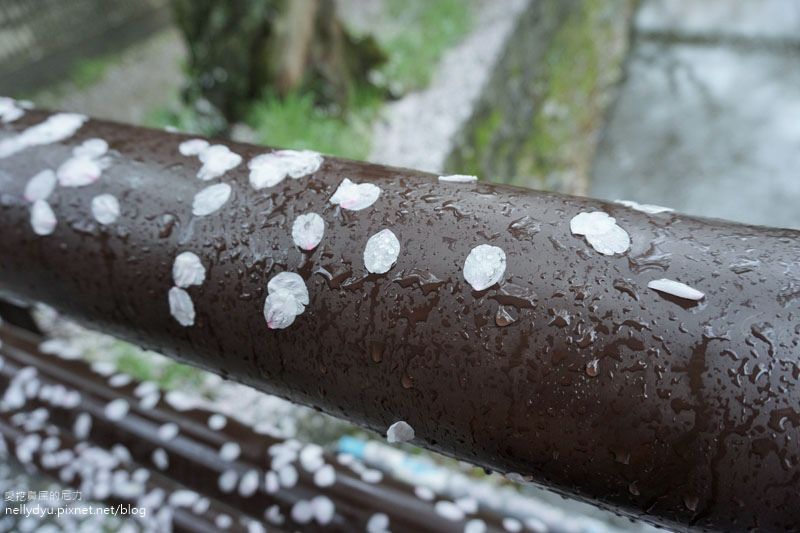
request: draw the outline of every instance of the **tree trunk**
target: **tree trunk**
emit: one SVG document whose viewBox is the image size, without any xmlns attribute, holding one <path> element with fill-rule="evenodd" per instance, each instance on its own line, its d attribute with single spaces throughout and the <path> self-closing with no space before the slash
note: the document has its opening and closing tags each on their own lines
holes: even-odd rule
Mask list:
<svg viewBox="0 0 800 533">
<path fill-rule="evenodd" d="M 187 44 L 189 54 L 184 99 L 202 112 L 229 121 L 242 119 L 251 103 L 266 91 L 273 90 L 281 97 L 294 90 L 312 91 L 319 105 L 335 105 L 339 109 L 346 109 L 351 91 L 358 85 L 366 84 L 369 71 L 385 59 L 372 37 L 357 39 L 348 34 L 336 15 L 334 0 L 237 0 L 226 2 L 211 0 L 173 0 L 175 18 Z"/>
</svg>

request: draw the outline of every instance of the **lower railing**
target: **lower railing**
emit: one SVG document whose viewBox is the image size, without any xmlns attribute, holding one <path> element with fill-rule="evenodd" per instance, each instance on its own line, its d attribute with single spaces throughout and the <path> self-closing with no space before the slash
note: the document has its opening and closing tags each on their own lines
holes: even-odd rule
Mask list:
<svg viewBox="0 0 800 533">
<path fill-rule="evenodd" d="M 715 529 L 791 529 L 800 527 L 796 477 L 800 452 L 799 362 L 800 236 L 796 231 L 747 226 L 683 216 L 661 208 L 563 196 L 330 158 L 307 152 L 282 152 L 233 142 L 214 145 L 187 136 L 28 110 L 0 133 L 0 285 L 13 298 L 47 303 L 87 324 L 238 381 L 476 464 L 660 524 Z"/>
</svg>

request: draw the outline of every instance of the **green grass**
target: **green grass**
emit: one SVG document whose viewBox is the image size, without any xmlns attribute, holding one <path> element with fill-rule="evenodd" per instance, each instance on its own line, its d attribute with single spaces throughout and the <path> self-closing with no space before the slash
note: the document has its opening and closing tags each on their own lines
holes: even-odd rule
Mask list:
<svg viewBox="0 0 800 533">
<path fill-rule="evenodd" d="M 396 30 L 387 36 L 375 35 L 388 55 L 388 61 L 381 70 L 391 87 L 398 87 L 404 92 L 421 88 L 427 85 L 438 61 L 445 51 L 456 44 L 468 32 L 472 25 L 472 3 L 464 0 L 389 0 L 387 4 L 388 18 L 395 22 Z"/>
<path fill-rule="evenodd" d="M 197 389 L 203 382 L 203 371 L 185 364 L 174 361 L 161 356 L 145 352 L 134 346 L 122 341 L 115 341 L 110 349 L 118 371 L 128 374 L 140 381 L 155 381 L 163 390 L 183 389 L 190 388 Z"/>
<path fill-rule="evenodd" d="M 108 54 L 88 59 L 83 59 L 75 63 L 71 69 L 68 77 L 71 83 L 75 85 L 77 88 L 84 89 L 102 80 L 111 66 L 120 60 L 119 54 Z"/>
<path fill-rule="evenodd" d="M 343 116 L 336 116 L 314 106 L 313 95 L 293 93 L 282 99 L 267 97 L 253 107 L 248 120 L 249 125 L 257 131 L 260 142 L 267 145 L 298 149 L 313 149 L 327 154 L 354 159 L 365 159 L 368 154 L 372 122 L 382 101 L 375 91 L 362 91 L 349 106 L 349 111 Z"/>
<path fill-rule="evenodd" d="M 271 146 L 295 149 L 311 149 L 330 155 L 359 160 L 365 159 L 370 153 L 372 124 L 378 113 L 384 98 L 377 89 L 361 89 L 354 94 L 346 113 L 334 114 L 315 106 L 313 95 L 296 92 L 281 98 L 269 92 L 252 106 L 245 123 L 255 131 L 258 142 Z M 387 29 L 378 31 L 375 36 L 388 56 L 387 62 L 378 73 L 384 84 L 394 95 L 422 88 L 427 84 L 442 54 L 459 40 L 470 28 L 472 23 L 471 2 L 459 0 L 389 0 L 384 18 Z M 176 97 L 173 102 L 152 112 L 145 121 L 145 125 L 157 128 L 172 126 L 186 132 L 207 135 L 213 133 L 213 126 L 206 123 L 191 110 L 179 104 Z"/>
</svg>

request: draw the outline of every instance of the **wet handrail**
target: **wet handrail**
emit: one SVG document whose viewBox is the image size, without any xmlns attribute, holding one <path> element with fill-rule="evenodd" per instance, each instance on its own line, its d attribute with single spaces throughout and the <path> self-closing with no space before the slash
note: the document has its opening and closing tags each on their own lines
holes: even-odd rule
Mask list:
<svg viewBox="0 0 800 533">
<path fill-rule="evenodd" d="M 795 478 L 800 457 L 799 356 L 800 233 L 685 216 L 653 206 L 625 205 L 514 188 L 302 153 L 273 152 L 265 147 L 217 141 L 91 120 L 64 134 L 66 118 L 27 134 L 51 115 L 29 110 L 0 132 L 0 288 L 18 298 L 45 302 L 95 327 L 238 381 L 345 418 L 381 433 L 400 420 L 414 428 L 414 443 L 659 524 L 719 529 L 800 527 Z M 59 184 L 46 198 L 24 199 L 29 178 L 50 169 Z"/>
</svg>

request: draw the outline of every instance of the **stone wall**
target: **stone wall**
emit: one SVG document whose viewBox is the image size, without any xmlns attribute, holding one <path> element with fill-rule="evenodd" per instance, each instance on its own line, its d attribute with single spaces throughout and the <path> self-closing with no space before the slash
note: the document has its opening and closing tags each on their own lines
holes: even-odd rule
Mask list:
<svg viewBox="0 0 800 533">
<path fill-rule="evenodd" d="M 627 49 L 629 23 L 634 9 L 635 0 L 609 2 L 602 0 L 531 0 L 516 22 L 514 29 L 506 39 L 504 52 L 494 66 L 489 81 L 473 109 L 469 120 L 457 133 L 445 165 L 445 171 L 473 174 L 492 181 L 579 194 L 587 192 L 588 171 L 601 124 L 622 70 L 621 66 Z"/>
<path fill-rule="evenodd" d="M 107 54 L 116 51 L 166 25 L 169 20 L 168 0 L 1 0 L 0 5 L 0 94 L 15 96 L 35 90 L 57 81 L 69 73 L 71 67 L 82 58 Z"/>
</svg>

